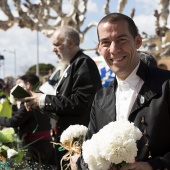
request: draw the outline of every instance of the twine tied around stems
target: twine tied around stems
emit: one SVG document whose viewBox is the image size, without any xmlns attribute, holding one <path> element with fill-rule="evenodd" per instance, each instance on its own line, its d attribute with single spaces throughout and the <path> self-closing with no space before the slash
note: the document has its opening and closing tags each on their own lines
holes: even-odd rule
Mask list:
<svg viewBox="0 0 170 170">
<path fill-rule="evenodd" d="M 82 139 L 81 137 L 77 140 L 74 139 L 73 141 L 67 140 L 63 141 L 65 142 L 60 143 L 50 142 L 56 145 L 60 145 L 61 146 L 57 149 L 60 151 L 66 150 L 68 151 L 62 158 L 60 162 L 61 170 L 68 170 L 70 166 L 70 163 L 67 163 L 63 165 L 62 164 L 63 161 L 68 161 L 68 162 L 70 161 L 70 157 L 74 155 L 75 154 L 80 154 L 81 152 Z"/>
</svg>

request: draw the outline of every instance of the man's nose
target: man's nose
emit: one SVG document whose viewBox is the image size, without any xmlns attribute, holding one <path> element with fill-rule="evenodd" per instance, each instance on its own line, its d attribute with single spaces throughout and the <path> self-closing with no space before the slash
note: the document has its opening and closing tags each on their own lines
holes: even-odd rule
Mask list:
<svg viewBox="0 0 170 170">
<path fill-rule="evenodd" d="M 56 47 L 53 47 L 53 52 L 56 52 L 57 51 Z"/>
<path fill-rule="evenodd" d="M 114 53 L 112 54 L 119 52 L 120 52 L 120 47 L 116 42 L 112 41 L 110 45 L 110 53 Z"/>
</svg>

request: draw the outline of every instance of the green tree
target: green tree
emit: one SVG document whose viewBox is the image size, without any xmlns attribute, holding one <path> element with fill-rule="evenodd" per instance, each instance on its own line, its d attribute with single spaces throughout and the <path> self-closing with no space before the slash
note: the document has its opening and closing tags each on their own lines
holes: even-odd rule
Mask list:
<svg viewBox="0 0 170 170">
<path fill-rule="evenodd" d="M 39 72 L 40 76 L 44 76 L 49 74 L 51 72 L 49 71 L 53 71 L 55 68 L 53 65 L 49 64 L 40 63 L 39 66 Z M 36 74 L 36 65 L 34 65 L 30 67 L 26 73 L 27 74 Z"/>
</svg>

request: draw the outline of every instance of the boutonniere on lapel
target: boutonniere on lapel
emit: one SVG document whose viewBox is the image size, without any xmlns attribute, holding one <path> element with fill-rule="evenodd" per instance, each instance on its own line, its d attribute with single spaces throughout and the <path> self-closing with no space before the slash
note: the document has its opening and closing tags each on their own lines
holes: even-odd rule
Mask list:
<svg viewBox="0 0 170 170">
<path fill-rule="evenodd" d="M 68 75 L 68 73 L 67 73 L 70 66 L 69 64 L 65 70 L 64 69 L 63 76 L 62 77 L 66 78 Z M 62 79 L 62 78 L 61 77 L 61 79 Z"/>
<path fill-rule="evenodd" d="M 68 73 L 66 72 L 63 77 L 65 77 L 65 79 L 68 75 Z"/>
<path fill-rule="evenodd" d="M 145 100 L 144 96 L 140 96 L 140 104 L 144 104 Z"/>
<path fill-rule="evenodd" d="M 57 85 L 56 89 L 56 91 L 59 86 L 63 78 L 66 78 L 68 75 L 67 70 L 69 69 L 70 65 L 68 65 L 66 69 L 64 71 Z"/>
</svg>

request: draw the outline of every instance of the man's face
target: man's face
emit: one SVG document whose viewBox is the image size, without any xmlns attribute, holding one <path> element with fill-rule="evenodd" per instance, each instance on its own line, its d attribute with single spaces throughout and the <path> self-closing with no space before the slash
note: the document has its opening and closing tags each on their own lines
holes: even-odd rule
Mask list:
<svg viewBox="0 0 170 170">
<path fill-rule="evenodd" d="M 123 80 L 126 79 L 137 65 L 139 61 L 139 60 L 136 49 L 140 47 L 142 42 L 140 35 L 139 35 L 134 39 L 130 33 L 128 27 L 128 25 L 126 21 L 118 21 L 113 24 L 109 23 L 101 23 L 98 28 L 99 38 L 99 40 L 98 49 L 100 53 L 104 58 L 107 64 L 118 77 Z"/>
<path fill-rule="evenodd" d="M 59 33 L 57 35 L 56 33 L 54 37 L 53 38 L 53 52 L 55 52 L 61 62 L 68 63 L 69 63 L 70 59 L 70 50 L 71 50 L 68 43 L 63 40 L 65 39 L 61 37 Z"/>
</svg>

